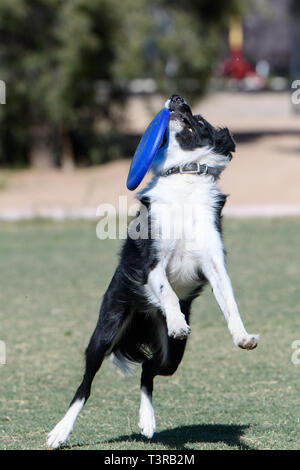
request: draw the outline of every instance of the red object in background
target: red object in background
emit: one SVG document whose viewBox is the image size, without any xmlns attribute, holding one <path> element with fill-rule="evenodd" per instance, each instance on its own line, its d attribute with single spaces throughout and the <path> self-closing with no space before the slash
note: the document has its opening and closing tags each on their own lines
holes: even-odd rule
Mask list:
<svg viewBox="0 0 300 470">
<path fill-rule="evenodd" d="M 230 57 L 222 62 L 220 66 L 220 74 L 238 80 L 242 80 L 248 76 L 256 76 L 257 74 L 253 67 L 249 63 L 244 57 L 243 54 L 242 49 L 231 49 L 230 53 Z"/>
</svg>

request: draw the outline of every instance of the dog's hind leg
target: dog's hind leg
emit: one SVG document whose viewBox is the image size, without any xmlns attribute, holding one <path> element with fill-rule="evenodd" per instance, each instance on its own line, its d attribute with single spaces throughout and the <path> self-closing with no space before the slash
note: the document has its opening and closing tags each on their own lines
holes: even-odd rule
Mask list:
<svg viewBox="0 0 300 470">
<path fill-rule="evenodd" d="M 141 391 L 141 398 L 139 414 L 139 425 L 142 434 L 149 439 L 151 439 L 155 431 L 156 424 L 154 408 L 152 403 L 153 385 L 154 379 L 156 375 L 162 375 L 166 376 L 174 374 L 178 367 L 182 359 L 185 349 L 187 339 L 180 340 L 168 337 L 167 332 L 165 332 L 165 347 L 166 351 L 163 358 L 161 354 L 154 355 L 154 357 L 144 362 L 142 367 L 141 384 L 140 393 Z M 188 324 L 190 309 L 190 302 L 180 302 L 181 310 L 185 315 L 185 318 Z"/>
<path fill-rule="evenodd" d="M 141 379 L 141 384 L 140 388 L 141 398 L 139 414 L 139 422 L 138 424 L 141 430 L 142 435 L 150 439 L 154 435 L 156 425 L 155 414 L 152 402 L 153 383 L 154 377 L 153 372 L 150 367 L 145 366 L 152 361 L 146 361 L 143 365 Z"/>
<path fill-rule="evenodd" d="M 162 375 L 166 376 L 171 375 L 175 372 L 182 358 L 187 340 L 178 340 L 168 337 L 167 340 L 169 343 L 167 362 L 163 363 L 158 359 L 154 357 L 154 358 L 144 362 L 143 365 L 141 379 L 141 386 L 140 390 L 141 394 L 141 398 L 139 414 L 139 425 L 142 434 L 149 439 L 151 439 L 155 431 L 156 424 L 154 408 L 152 403 L 153 383 L 156 375 Z"/>
<path fill-rule="evenodd" d="M 79 413 L 90 396 L 91 386 L 92 382 L 104 359 L 110 350 L 124 319 L 125 309 L 123 305 L 115 302 L 109 296 L 104 298 L 101 308 L 98 322 L 87 348 L 85 352 L 86 365 L 83 379 L 74 396 L 67 412 L 63 418 L 48 435 L 48 445 L 53 448 L 57 448 L 66 441 L 73 428 L 75 422 Z"/>
</svg>

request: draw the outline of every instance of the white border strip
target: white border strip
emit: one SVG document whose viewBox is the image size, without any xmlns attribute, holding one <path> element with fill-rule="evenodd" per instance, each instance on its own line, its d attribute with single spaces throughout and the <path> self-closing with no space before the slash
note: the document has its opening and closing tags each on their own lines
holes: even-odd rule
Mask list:
<svg viewBox="0 0 300 470">
<path fill-rule="evenodd" d="M 47 219 L 59 221 L 68 220 L 96 220 L 100 218 L 96 216 L 96 207 L 84 207 L 82 208 L 59 208 L 31 209 L 12 209 L 0 210 L 0 220 L 5 221 L 16 221 L 38 219 Z"/>
<path fill-rule="evenodd" d="M 279 204 L 277 205 L 234 205 L 225 207 L 223 212 L 225 216 L 236 218 L 245 218 L 268 217 L 296 217 L 300 216 L 300 204 L 290 205 Z"/>
<path fill-rule="evenodd" d="M 32 209 L 10 209 L 0 210 L 0 221 L 17 221 L 37 219 L 46 219 L 59 221 L 70 220 L 98 220 L 99 218 L 96 213 L 97 209 L 96 207 L 84 207 L 80 208 L 58 208 Z M 232 205 L 225 207 L 223 213 L 226 217 L 233 218 L 246 218 L 269 217 L 300 217 L 300 204 L 293 205 Z"/>
</svg>

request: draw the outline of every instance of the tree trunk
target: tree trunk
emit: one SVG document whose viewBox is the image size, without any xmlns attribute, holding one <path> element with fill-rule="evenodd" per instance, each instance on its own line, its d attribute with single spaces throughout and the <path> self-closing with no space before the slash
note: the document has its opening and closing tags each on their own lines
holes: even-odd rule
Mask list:
<svg viewBox="0 0 300 470">
<path fill-rule="evenodd" d="M 61 152 L 61 156 L 60 160 L 62 169 L 68 171 L 73 171 L 75 167 L 73 148 L 69 133 L 66 129 L 63 124 L 60 127 L 60 136 Z"/>
<path fill-rule="evenodd" d="M 31 128 L 31 144 L 29 156 L 29 160 L 32 167 L 39 168 L 47 168 L 55 166 L 55 155 L 54 155 L 51 143 L 52 131 L 51 127 L 47 125 L 36 125 Z"/>
</svg>

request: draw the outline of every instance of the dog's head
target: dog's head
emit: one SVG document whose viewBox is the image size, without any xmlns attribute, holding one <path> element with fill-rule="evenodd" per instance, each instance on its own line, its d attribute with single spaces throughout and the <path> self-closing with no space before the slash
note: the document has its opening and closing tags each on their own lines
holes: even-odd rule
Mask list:
<svg viewBox="0 0 300 470">
<path fill-rule="evenodd" d="M 191 109 L 184 99 L 179 95 L 173 94 L 164 106 L 170 110 L 170 115 L 169 124 L 155 162 L 156 169 L 164 170 L 173 166 L 189 162 L 198 161 L 209 166 L 225 167 L 232 157 L 232 154 L 235 150 L 235 143 L 228 129 L 226 128 L 215 128 L 200 115 L 193 115 Z"/>
</svg>

